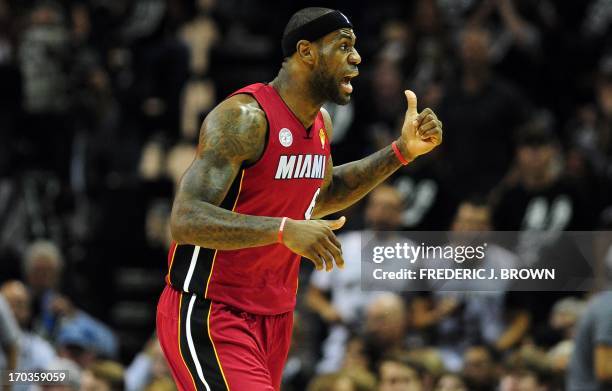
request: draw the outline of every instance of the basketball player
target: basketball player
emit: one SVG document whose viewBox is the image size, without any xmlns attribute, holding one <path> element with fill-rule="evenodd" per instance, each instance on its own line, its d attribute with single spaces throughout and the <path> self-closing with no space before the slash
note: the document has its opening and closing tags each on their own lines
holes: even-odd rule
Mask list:
<svg viewBox="0 0 612 391">
<path fill-rule="evenodd" d="M 277 76 L 271 83 L 250 85 L 234 93 L 211 112 L 203 123 L 196 157 L 182 179 L 175 197 L 171 219 L 173 242 L 168 259 L 167 285 L 160 299 L 157 314 L 157 328 L 159 339 L 179 390 L 206 390 L 269 391 L 280 389 L 281 375 L 289 348 L 300 258 L 304 257 L 314 262 L 318 270 L 344 266 L 342 251 L 333 231 L 342 227 L 346 219 L 324 220 L 319 219 L 352 205 L 404 164 L 436 147 L 442 141 L 442 124 L 429 108 L 417 114 L 417 98 L 411 91 L 406 91 L 408 107 L 400 137 L 391 145 L 361 160 L 333 168 L 330 152 L 332 129 L 330 116 L 321 106 L 327 101 L 347 105 L 353 91 L 351 79 L 357 76 L 361 58 L 355 48 L 355 37 L 350 20 L 339 11 L 322 8 L 306 8 L 293 15 L 285 30 L 282 43 L 285 58 Z"/>
</svg>

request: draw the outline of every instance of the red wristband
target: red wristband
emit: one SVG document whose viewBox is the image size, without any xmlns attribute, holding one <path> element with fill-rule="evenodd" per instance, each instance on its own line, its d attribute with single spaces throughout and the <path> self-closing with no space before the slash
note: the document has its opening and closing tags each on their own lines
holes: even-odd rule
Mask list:
<svg viewBox="0 0 612 391">
<path fill-rule="evenodd" d="M 396 156 L 402 165 L 408 165 L 409 163 L 404 157 L 401 153 L 397 144 L 395 140 L 391 145 L 394 152 Z"/>
<path fill-rule="evenodd" d="M 279 228 L 278 235 L 278 243 L 283 243 L 283 234 L 284 228 L 287 218 L 288 217 L 283 217 Z"/>
</svg>

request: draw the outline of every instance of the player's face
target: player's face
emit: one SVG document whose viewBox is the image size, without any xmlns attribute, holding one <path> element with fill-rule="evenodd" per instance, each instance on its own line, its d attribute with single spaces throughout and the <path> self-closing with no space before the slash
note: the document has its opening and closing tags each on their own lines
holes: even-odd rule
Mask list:
<svg viewBox="0 0 612 391">
<path fill-rule="evenodd" d="M 312 83 L 313 90 L 323 101 L 330 101 L 342 105 L 348 104 L 353 90 L 350 80 L 359 74 L 357 66 L 361 61 L 361 58 L 354 46 L 356 38 L 352 29 L 344 28 L 331 33 L 325 36 L 322 40 L 319 46 L 319 50 L 320 56 L 313 72 Z"/>
</svg>

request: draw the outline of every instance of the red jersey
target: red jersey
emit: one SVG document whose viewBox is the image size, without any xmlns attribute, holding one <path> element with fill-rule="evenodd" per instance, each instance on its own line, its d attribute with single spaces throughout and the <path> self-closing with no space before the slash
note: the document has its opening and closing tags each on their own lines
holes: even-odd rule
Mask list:
<svg viewBox="0 0 612 391">
<path fill-rule="evenodd" d="M 330 156 L 330 146 L 322 115 L 318 114 L 312 126 L 308 131 L 286 105 L 274 88 L 266 84 L 258 83 L 246 87 L 231 94 L 248 94 L 254 97 L 267 117 L 268 125 L 267 143 L 262 156 L 255 164 L 243 166 L 220 207 L 242 214 L 275 217 L 287 217 L 298 220 L 309 219 L 325 175 L 325 168 Z M 237 250 L 215 250 L 192 245 L 177 245 L 173 242 L 168 257 L 169 272 L 165 281 L 178 290 L 195 293 L 204 297 L 254 314 L 271 315 L 292 311 L 295 305 L 300 257 L 281 244 L 277 244 Z"/>
</svg>

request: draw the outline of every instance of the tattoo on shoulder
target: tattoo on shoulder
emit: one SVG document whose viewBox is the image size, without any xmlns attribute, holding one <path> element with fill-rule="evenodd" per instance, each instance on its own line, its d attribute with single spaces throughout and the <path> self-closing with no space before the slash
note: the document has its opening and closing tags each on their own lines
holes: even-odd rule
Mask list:
<svg viewBox="0 0 612 391">
<path fill-rule="evenodd" d="M 222 103 L 210 113 L 204 122 L 200 135 L 198 153 L 213 149 L 216 153 L 224 155 L 228 158 L 250 162 L 258 160 L 265 147 L 265 134 L 267 130 L 267 120 L 264 112 L 252 97 L 235 96 Z"/>
</svg>

